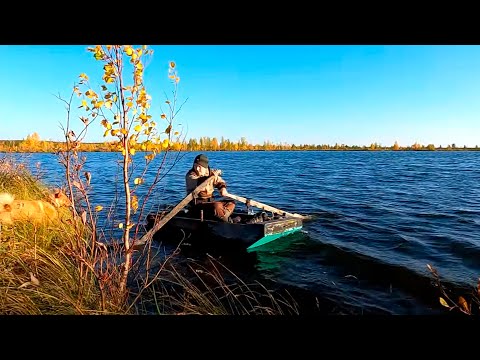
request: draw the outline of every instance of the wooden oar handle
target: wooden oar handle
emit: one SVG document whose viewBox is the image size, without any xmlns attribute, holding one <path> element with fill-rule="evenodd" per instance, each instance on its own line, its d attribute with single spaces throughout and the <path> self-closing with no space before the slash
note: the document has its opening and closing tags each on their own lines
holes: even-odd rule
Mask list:
<svg viewBox="0 0 480 360">
<path fill-rule="evenodd" d="M 258 208 L 285 216 L 287 216 L 304 219 L 308 219 L 308 217 L 299 214 L 286 212 L 286 211 L 276 208 L 266 204 L 261 203 L 252 199 L 248 199 L 244 197 L 239 196 L 229 193 L 228 192 L 225 196 L 239 201 L 244 203 L 248 206 L 254 206 Z"/>
</svg>

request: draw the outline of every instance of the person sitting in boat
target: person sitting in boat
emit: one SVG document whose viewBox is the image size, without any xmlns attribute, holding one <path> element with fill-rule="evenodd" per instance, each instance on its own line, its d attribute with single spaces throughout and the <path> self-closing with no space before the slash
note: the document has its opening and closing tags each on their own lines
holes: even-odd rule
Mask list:
<svg viewBox="0 0 480 360">
<path fill-rule="evenodd" d="M 226 181 L 221 178 L 221 170 L 215 169 L 211 169 L 209 165 L 209 160 L 206 155 L 201 154 L 195 157 L 192 168 L 186 174 L 186 190 L 187 194 L 191 193 L 195 188 L 201 184 L 210 176 L 215 176 L 213 182 L 204 190 L 199 193 L 189 204 L 189 210 L 194 217 L 199 217 L 203 209 L 203 218 L 211 220 L 220 220 L 226 222 L 231 221 L 230 217 L 235 207 L 235 201 L 231 200 L 215 200 L 213 194 L 216 187 L 222 197 L 228 195 Z"/>
</svg>

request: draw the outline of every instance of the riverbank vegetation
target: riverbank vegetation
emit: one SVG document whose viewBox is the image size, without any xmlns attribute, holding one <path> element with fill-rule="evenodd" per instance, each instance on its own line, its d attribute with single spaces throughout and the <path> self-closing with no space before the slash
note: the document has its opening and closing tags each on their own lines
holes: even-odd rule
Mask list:
<svg viewBox="0 0 480 360">
<path fill-rule="evenodd" d="M 236 142 L 222 137 L 221 139 L 207 137 L 193 138 L 181 141 L 179 133 L 174 133 L 174 136 L 168 144 L 168 148 L 174 151 L 294 151 L 298 150 L 303 151 L 479 151 L 478 145 L 474 147 L 458 146 L 454 143 L 444 147 L 431 144 L 422 144 L 416 143 L 409 145 L 401 146 L 396 142 L 390 146 L 373 143 L 368 146 L 363 146 L 339 144 L 322 144 L 318 145 L 312 144 L 298 144 L 274 143 L 266 141 L 262 144 L 253 144 L 248 142 L 246 138 L 242 138 Z M 33 132 L 21 140 L 0 140 L 0 152 L 45 152 L 56 153 L 65 149 L 65 143 L 46 140 L 42 140 L 37 132 Z M 84 152 L 105 152 L 120 151 L 114 142 L 110 141 L 106 141 L 101 143 L 84 143 L 79 144 L 79 151 Z M 152 142 L 147 142 L 144 144 L 137 144 L 132 147 L 137 151 L 160 151 L 165 148 L 166 144 L 156 144 Z"/>
</svg>

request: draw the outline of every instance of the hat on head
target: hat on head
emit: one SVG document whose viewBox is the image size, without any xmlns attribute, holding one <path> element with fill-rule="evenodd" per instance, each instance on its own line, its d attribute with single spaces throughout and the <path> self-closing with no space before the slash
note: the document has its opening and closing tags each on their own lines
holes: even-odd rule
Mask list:
<svg viewBox="0 0 480 360">
<path fill-rule="evenodd" d="M 207 156 L 203 154 L 201 154 L 197 156 L 194 161 L 194 164 L 198 164 L 206 168 L 208 168 L 209 165 L 208 164 L 209 160 Z"/>
</svg>

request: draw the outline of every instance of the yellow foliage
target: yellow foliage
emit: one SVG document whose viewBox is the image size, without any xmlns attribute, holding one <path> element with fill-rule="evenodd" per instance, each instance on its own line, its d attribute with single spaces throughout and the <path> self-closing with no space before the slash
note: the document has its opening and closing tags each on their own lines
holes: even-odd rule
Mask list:
<svg viewBox="0 0 480 360">
<path fill-rule="evenodd" d="M 439 299 L 441 305 L 448 308 L 450 307 L 445 300 L 441 297 Z"/>
<path fill-rule="evenodd" d="M 138 207 L 138 200 L 137 196 L 133 195 L 135 196 L 132 196 L 131 201 L 131 206 L 135 213 L 137 211 Z"/>
<path fill-rule="evenodd" d="M 458 300 L 458 303 L 463 310 L 468 313 L 470 313 L 470 310 L 467 302 L 464 297 L 460 296 Z"/>
</svg>

